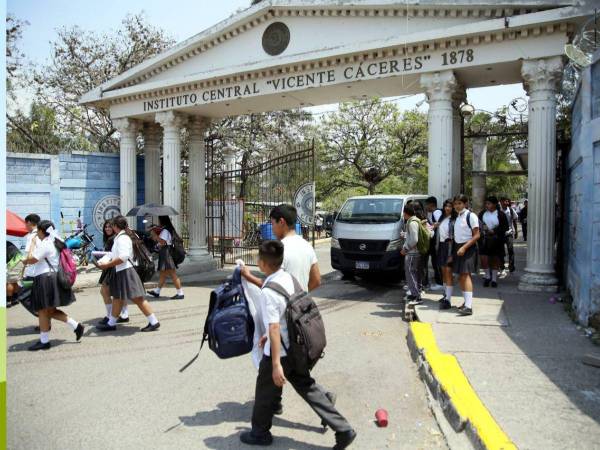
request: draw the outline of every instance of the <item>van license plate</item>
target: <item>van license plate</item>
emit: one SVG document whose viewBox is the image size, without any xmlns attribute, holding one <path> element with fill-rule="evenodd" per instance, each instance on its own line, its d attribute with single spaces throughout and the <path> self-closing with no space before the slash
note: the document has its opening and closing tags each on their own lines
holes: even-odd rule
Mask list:
<svg viewBox="0 0 600 450">
<path fill-rule="evenodd" d="M 367 270 L 369 269 L 369 262 L 356 261 L 356 269 Z"/>
</svg>

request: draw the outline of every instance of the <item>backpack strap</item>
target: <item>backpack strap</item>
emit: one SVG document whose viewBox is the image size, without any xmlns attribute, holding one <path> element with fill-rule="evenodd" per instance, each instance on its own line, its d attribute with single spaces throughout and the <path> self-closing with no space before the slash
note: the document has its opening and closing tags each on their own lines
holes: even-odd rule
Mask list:
<svg viewBox="0 0 600 450">
<path fill-rule="evenodd" d="M 472 231 L 472 227 L 470 219 L 471 211 L 467 209 L 466 222 L 470 230 Z"/>
<path fill-rule="evenodd" d="M 52 264 L 51 264 L 47 258 L 44 258 L 47 264 L 51 270 L 52 272 L 56 272 L 56 270 Z"/>
</svg>

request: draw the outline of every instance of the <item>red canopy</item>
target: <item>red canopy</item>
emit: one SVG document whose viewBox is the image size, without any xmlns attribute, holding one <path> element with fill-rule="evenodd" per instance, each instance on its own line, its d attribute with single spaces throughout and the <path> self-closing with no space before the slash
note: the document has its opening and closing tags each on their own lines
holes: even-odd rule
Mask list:
<svg viewBox="0 0 600 450">
<path fill-rule="evenodd" d="M 6 209 L 6 231 L 7 235 L 16 236 L 20 237 L 24 236 L 29 232 L 25 225 L 25 221 L 20 217 L 16 214 Z"/>
</svg>

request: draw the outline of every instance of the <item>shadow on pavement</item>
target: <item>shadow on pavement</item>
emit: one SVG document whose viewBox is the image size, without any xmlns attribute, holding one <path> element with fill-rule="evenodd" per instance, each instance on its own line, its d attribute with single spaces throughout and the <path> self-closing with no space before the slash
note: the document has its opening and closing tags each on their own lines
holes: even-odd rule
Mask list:
<svg viewBox="0 0 600 450">
<path fill-rule="evenodd" d="M 246 445 L 241 443 L 239 439 L 240 433 L 236 433 L 225 437 L 217 436 L 204 439 L 204 443 L 207 448 L 221 450 L 225 449 L 244 448 L 250 448 Z M 286 437 L 274 436 L 271 448 L 280 449 L 309 450 L 325 450 L 331 449 L 331 446 L 328 447 L 305 443 Z"/>
<path fill-rule="evenodd" d="M 12 345 L 8 348 L 8 352 L 19 352 L 28 351 L 28 348 L 40 340 L 36 338 L 36 339 L 26 342 Z M 71 341 L 67 341 L 63 339 L 50 339 L 51 347 L 56 347 L 60 346 L 64 344 L 66 345 L 73 344 L 78 344 L 81 342 Z M 45 351 L 40 351 L 43 352 Z"/>
</svg>

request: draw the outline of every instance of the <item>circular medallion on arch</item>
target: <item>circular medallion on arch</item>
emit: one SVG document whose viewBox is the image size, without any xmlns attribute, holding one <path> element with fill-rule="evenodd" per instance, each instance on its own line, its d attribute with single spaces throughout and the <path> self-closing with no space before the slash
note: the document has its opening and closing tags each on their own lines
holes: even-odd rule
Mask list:
<svg viewBox="0 0 600 450">
<path fill-rule="evenodd" d="M 276 22 L 269 25 L 264 31 L 262 39 L 262 45 L 265 52 L 273 57 L 284 52 L 288 46 L 290 41 L 290 32 L 288 26 L 281 22 Z"/>
<path fill-rule="evenodd" d="M 98 200 L 93 209 L 92 218 L 93 216 L 93 222 L 97 230 L 102 231 L 103 229 L 103 225 L 106 220 L 114 218 L 116 216 L 120 215 L 120 195 L 109 194 Z"/>
</svg>

